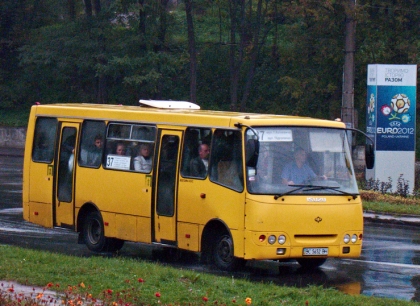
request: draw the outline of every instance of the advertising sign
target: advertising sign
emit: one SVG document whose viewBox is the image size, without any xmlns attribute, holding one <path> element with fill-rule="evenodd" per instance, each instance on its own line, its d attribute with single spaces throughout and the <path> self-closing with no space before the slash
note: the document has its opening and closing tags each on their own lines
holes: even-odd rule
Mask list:
<svg viewBox="0 0 420 306">
<path fill-rule="evenodd" d="M 373 65 L 368 65 L 367 86 L 366 116 L 367 134 L 375 141 L 375 164 L 372 170 L 366 169 L 366 179 L 372 179 L 384 182 L 393 181 L 393 186 L 392 191 L 396 191 L 397 182 L 401 177 L 408 183 L 411 189 L 414 185 L 415 154 L 416 122 L 416 95 L 417 73 L 417 65 L 393 65 L 375 64 Z M 396 165 L 391 168 L 390 165 Z"/>
<path fill-rule="evenodd" d="M 415 146 L 416 85 L 417 79 L 417 65 L 368 65 L 367 129 L 367 133 L 375 139 L 375 146 L 377 151 L 415 151 Z"/>
</svg>

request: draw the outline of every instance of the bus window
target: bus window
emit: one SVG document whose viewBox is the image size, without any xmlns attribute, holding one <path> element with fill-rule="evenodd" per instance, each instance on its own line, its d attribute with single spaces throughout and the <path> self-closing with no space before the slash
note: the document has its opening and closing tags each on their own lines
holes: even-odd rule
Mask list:
<svg viewBox="0 0 420 306">
<path fill-rule="evenodd" d="M 62 140 L 60 148 L 59 166 L 58 173 L 58 197 L 59 201 L 67 202 L 71 202 L 72 198 L 73 171 L 73 165 L 74 151 L 76 138 L 76 134 L 77 130 L 71 127 L 65 127 L 62 132 Z"/>
<path fill-rule="evenodd" d="M 211 130 L 202 128 L 188 128 L 185 133 L 183 150 L 182 159 L 181 171 L 181 175 L 185 177 L 194 177 L 205 178 L 207 175 L 208 160 L 203 162 L 199 155 L 199 152 L 201 148 L 201 145 L 207 145 L 206 149 L 210 146 L 211 140 Z M 202 167 L 204 171 L 192 171 L 191 165 Z M 207 162 L 207 168 L 205 164 L 203 163 Z M 196 173 L 199 172 L 199 174 Z"/>
<path fill-rule="evenodd" d="M 54 156 L 54 152 L 55 138 L 57 126 L 57 120 L 54 118 L 38 118 L 36 122 L 35 132 L 34 137 L 34 142 L 32 156 L 33 161 L 40 162 L 51 163 Z"/>
<path fill-rule="evenodd" d="M 243 191 L 243 180 L 241 140 L 241 133 L 238 131 L 216 129 L 214 133 L 211 149 L 211 154 L 210 167 L 211 171 L 210 175 L 210 179 L 215 182 L 238 191 Z"/>
<path fill-rule="evenodd" d="M 81 166 L 92 167 L 98 168 L 101 163 L 104 145 L 105 123 L 101 121 L 90 121 L 86 120 L 83 124 L 81 136 L 81 151 L 79 157 L 79 163 Z"/>
<path fill-rule="evenodd" d="M 136 124 L 116 123 L 109 123 L 106 139 L 106 157 L 105 168 L 112 169 L 134 171 L 150 173 L 153 167 L 153 154 L 156 135 L 156 127 Z"/>
</svg>

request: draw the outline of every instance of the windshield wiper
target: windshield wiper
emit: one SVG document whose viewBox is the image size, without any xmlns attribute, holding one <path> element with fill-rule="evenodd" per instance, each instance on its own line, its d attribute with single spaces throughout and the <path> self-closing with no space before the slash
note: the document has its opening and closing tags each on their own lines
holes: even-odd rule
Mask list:
<svg viewBox="0 0 420 306">
<path fill-rule="evenodd" d="M 312 186 L 308 186 L 309 188 L 304 190 L 304 191 L 315 190 L 331 190 L 336 191 L 342 194 L 352 196 L 353 200 L 357 198 L 357 194 L 354 194 L 343 191 L 339 189 L 341 187 L 337 186 L 318 186 L 314 185 Z"/>
<path fill-rule="evenodd" d="M 304 188 L 308 187 L 312 187 L 312 185 L 287 185 L 290 187 L 298 187 L 294 189 L 293 189 L 281 194 L 275 195 L 274 198 L 276 200 L 279 198 L 289 194 L 291 194 L 295 192 L 303 189 Z"/>
<path fill-rule="evenodd" d="M 346 195 L 352 196 L 353 200 L 357 198 L 357 194 L 354 194 L 339 190 L 340 186 L 328 186 L 308 185 L 287 185 L 289 186 L 298 187 L 294 189 L 284 193 L 273 196 L 275 200 L 286 195 L 291 194 L 295 192 L 303 189 L 303 191 L 323 190 L 332 190 L 340 193 Z"/>
</svg>

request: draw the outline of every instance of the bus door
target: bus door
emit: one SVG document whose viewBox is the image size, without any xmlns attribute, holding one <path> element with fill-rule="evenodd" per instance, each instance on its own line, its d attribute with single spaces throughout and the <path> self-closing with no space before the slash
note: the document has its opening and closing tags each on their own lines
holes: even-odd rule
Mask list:
<svg viewBox="0 0 420 306">
<path fill-rule="evenodd" d="M 61 123 L 60 138 L 58 152 L 56 172 L 56 185 L 54 199 L 55 199 L 54 208 L 54 226 L 59 226 L 63 227 L 74 228 L 74 178 L 76 159 L 75 155 L 77 151 L 76 147 L 79 124 L 75 123 Z"/>
<path fill-rule="evenodd" d="M 182 131 L 169 131 L 167 130 L 160 133 L 160 143 L 158 155 L 157 174 L 155 182 L 156 190 L 155 194 L 154 229 L 154 241 L 167 244 L 176 244 L 177 195 L 177 178 L 179 166 L 179 152 L 180 140 L 182 135 Z"/>
</svg>

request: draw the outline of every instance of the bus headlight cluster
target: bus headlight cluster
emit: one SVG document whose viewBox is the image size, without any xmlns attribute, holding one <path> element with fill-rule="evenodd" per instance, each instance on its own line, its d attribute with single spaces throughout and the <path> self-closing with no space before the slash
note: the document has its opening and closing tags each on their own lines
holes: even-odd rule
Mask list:
<svg viewBox="0 0 420 306">
<path fill-rule="evenodd" d="M 349 242 L 354 243 L 356 243 L 358 239 L 358 236 L 355 234 L 354 233 L 351 237 L 349 234 L 347 234 L 345 235 L 343 240 L 345 244 L 348 244 Z"/>
<path fill-rule="evenodd" d="M 281 245 L 283 245 L 286 241 L 286 237 L 285 235 L 281 235 L 278 237 L 277 237 L 274 235 L 270 235 L 267 240 L 270 245 L 272 245 L 277 242 Z M 265 235 L 261 235 L 259 238 L 260 242 L 263 242 L 265 239 Z"/>
</svg>

